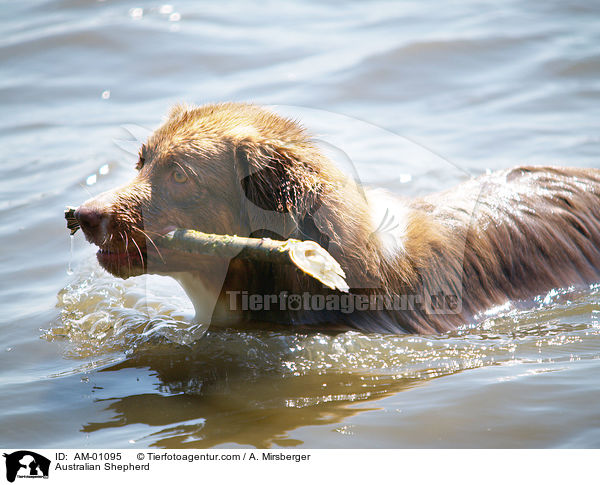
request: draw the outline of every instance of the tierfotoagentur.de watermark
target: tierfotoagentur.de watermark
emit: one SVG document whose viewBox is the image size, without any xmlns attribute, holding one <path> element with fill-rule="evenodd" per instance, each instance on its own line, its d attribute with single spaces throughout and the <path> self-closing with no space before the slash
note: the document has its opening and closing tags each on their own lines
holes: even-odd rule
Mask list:
<svg viewBox="0 0 600 485">
<path fill-rule="evenodd" d="M 440 293 L 436 294 L 394 295 L 370 294 L 312 294 L 308 292 L 296 294 L 283 291 L 276 294 L 258 294 L 239 291 L 225 291 L 229 298 L 229 309 L 233 311 L 268 311 L 272 310 L 287 311 L 338 311 L 344 314 L 366 311 L 409 311 L 419 310 L 431 313 L 456 313 L 462 310 L 461 299 L 458 295 Z"/>
</svg>

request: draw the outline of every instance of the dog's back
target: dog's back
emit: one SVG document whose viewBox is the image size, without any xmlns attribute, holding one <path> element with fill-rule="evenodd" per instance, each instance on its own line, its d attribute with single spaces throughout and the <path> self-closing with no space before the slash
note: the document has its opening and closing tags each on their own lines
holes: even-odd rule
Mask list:
<svg viewBox="0 0 600 485">
<path fill-rule="evenodd" d="M 446 242 L 454 248 L 453 252 L 443 248 L 440 260 L 460 258 L 462 285 L 462 310 L 465 317 L 510 300 L 526 299 L 556 288 L 588 284 L 600 280 L 600 170 L 550 167 L 518 167 L 476 178 L 447 191 L 426 197 L 415 202 L 414 206 L 425 218 L 430 217 L 439 222 L 446 232 Z M 434 263 L 425 272 L 437 273 Z"/>
</svg>

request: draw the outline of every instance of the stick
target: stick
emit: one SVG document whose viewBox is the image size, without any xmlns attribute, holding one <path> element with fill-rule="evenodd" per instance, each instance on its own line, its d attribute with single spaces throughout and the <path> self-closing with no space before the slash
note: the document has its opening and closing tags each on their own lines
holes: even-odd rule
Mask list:
<svg viewBox="0 0 600 485">
<path fill-rule="evenodd" d="M 160 248 L 175 251 L 179 254 L 188 255 L 191 264 L 195 255 L 213 255 L 217 257 L 231 258 L 236 257 L 245 259 L 271 262 L 281 264 L 292 264 L 332 289 L 348 292 L 349 288 L 344 279 L 344 272 L 336 260 L 323 248 L 314 241 L 303 241 L 292 239 L 281 241 L 264 238 L 260 239 L 226 235 L 207 234 L 202 232 L 185 229 L 178 229 L 164 236 L 152 240 Z M 65 212 L 68 228 L 72 235 L 80 228 L 79 224 L 74 215 L 75 209 L 69 206 Z"/>
<path fill-rule="evenodd" d="M 68 206 L 67 207 L 64 212 L 64 216 L 67 221 L 67 228 L 71 231 L 70 234 L 72 237 L 80 227 L 79 223 L 74 215 L 76 208 Z"/>
</svg>

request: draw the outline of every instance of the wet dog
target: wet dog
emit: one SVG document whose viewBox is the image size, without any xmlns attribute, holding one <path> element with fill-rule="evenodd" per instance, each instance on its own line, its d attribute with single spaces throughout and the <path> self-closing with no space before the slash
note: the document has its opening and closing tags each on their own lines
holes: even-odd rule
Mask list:
<svg viewBox="0 0 600 485">
<path fill-rule="evenodd" d="M 365 189 L 348 178 L 316 146 L 307 132 L 296 123 L 250 104 L 226 103 L 195 108 L 175 107 L 164 124 L 154 132 L 140 150 L 137 177 L 128 184 L 87 201 L 74 213 L 88 241 L 99 246 L 97 257 L 100 265 L 115 276 L 125 278 L 146 273 L 168 274 L 178 280 L 193 301 L 198 321 L 229 325 L 271 322 L 327 329 L 355 329 L 371 332 L 443 332 L 470 321 L 479 312 L 509 300 L 529 298 L 557 287 L 588 284 L 600 280 L 600 170 L 546 167 L 519 167 L 475 178 L 447 191 L 412 200 L 402 200 L 380 190 Z M 195 267 L 160 254 L 152 240 L 176 227 L 195 229 L 208 233 L 318 241 L 342 266 L 351 289 L 349 296 L 328 289 L 292 267 L 238 259 L 224 260 L 206 255 Z"/>
</svg>

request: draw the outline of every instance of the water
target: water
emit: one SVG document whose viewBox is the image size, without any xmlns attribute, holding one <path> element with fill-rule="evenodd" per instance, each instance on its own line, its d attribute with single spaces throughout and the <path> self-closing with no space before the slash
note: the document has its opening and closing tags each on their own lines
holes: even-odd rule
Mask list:
<svg viewBox="0 0 600 485">
<path fill-rule="evenodd" d="M 66 0 L 6 3 L 0 23 L 0 143 L 0 333 L 0 447 L 407 447 L 599 447 L 600 435 L 600 287 L 557 289 L 526 304 L 517 302 L 483 314 L 476 326 L 437 336 L 336 335 L 218 330 L 190 324 L 191 305 L 174 284 L 158 278 L 114 279 L 97 268 L 91 247 L 77 233 L 71 255 L 62 210 L 132 177 L 136 141 L 157 125 L 173 102 L 254 101 L 302 119 L 329 153 L 362 181 L 412 196 L 447 187 L 472 175 L 521 163 L 545 163 L 597 167 L 600 150 L 600 34 L 594 2 L 503 2 L 501 6 L 472 2 L 427 4 L 377 1 L 323 5 L 317 2 L 202 5 L 189 1 L 140 4 L 127 1 Z"/>
</svg>

